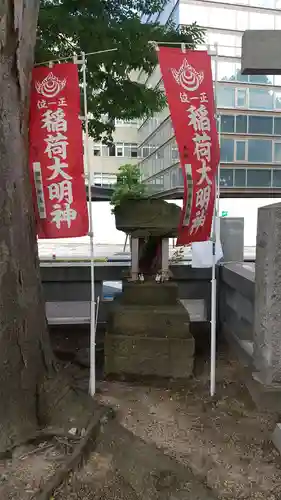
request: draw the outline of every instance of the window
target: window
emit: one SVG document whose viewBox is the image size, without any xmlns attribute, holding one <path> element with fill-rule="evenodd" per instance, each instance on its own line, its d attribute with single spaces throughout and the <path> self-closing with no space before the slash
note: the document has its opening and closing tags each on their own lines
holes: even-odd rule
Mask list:
<svg viewBox="0 0 281 500">
<path fill-rule="evenodd" d="M 101 156 L 101 145 L 94 145 L 93 152 L 94 156 Z"/>
<path fill-rule="evenodd" d="M 221 132 L 232 133 L 234 132 L 234 116 L 226 115 L 221 115 L 220 120 L 221 128 Z"/>
<path fill-rule="evenodd" d="M 115 144 L 111 144 L 108 149 L 109 149 L 109 156 L 116 156 L 116 151 Z"/>
<path fill-rule="evenodd" d="M 273 94 L 271 91 L 263 89 L 249 88 L 249 107 L 252 109 L 265 109 L 265 110 L 269 109 L 269 110 L 273 109 Z"/>
<path fill-rule="evenodd" d="M 273 187 L 281 187 L 281 169 L 279 170 L 275 169 L 277 170 L 273 170 L 273 179 L 272 183 Z"/>
<path fill-rule="evenodd" d="M 181 168 L 179 168 L 178 176 L 179 186 L 184 186 L 184 180 L 183 173 Z"/>
<path fill-rule="evenodd" d="M 274 145 L 274 162 L 276 162 L 281 163 L 281 142 L 275 142 Z"/>
<path fill-rule="evenodd" d="M 249 77 L 249 75 L 242 75 L 240 69 L 237 73 L 236 78 L 237 81 L 242 82 L 248 83 Z"/>
<path fill-rule="evenodd" d="M 124 151 L 123 144 L 121 143 L 116 143 L 115 148 L 115 153 L 117 157 L 123 157 L 124 155 Z"/>
<path fill-rule="evenodd" d="M 226 139 L 222 138 L 221 143 L 221 161 L 224 162 L 233 162 L 234 160 L 234 140 L 230 139 Z"/>
<path fill-rule="evenodd" d="M 234 183 L 236 187 L 245 187 L 246 185 L 246 169 L 235 169 L 235 181 Z"/>
<path fill-rule="evenodd" d="M 147 147 L 143 147 L 142 150 L 142 154 L 143 158 L 145 158 L 149 155 L 150 151 L 149 150 L 149 146 L 145 146 Z"/>
<path fill-rule="evenodd" d="M 281 107 L 281 92 L 274 92 L 274 105 L 275 109 L 279 109 L 280 111 Z"/>
<path fill-rule="evenodd" d="M 245 161 L 246 157 L 246 141 L 236 141 L 236 160 L 239 161 Z"/>
<path fill-rule="evenodd" d="M 235 105 L 235 88 L 229 85 L 230 86 L 219 86 L 217 96 L 218 107 L 227 108 L 233 108 Z"/>
<path fill-rule="evenodd" d="M 174 188 L 178 186 L 178 172 L 173 170 L 171 172 L 171 188 Z"/>
<path fill-rule="evenodd" d="M 138 156 L 138 147 L 136 143 L 124 143 L 124 156 L 127 157 L 137 158 Z"/>
<path fill-rule="evenodd" d="M 172 146 L 172 160 L 178 160 L 179 158 L 179 154 L 177 146 Z"/>
<path fill-rule="evenodd" d="M 220 169 L 220 186 L 223 187 L 233 187 L 234 173 L 233 169 Z"/>
<path fill-rule="evenodd" d="M 104 145 L 102 145 L 102 156 L 109 156 L 109 150 L 108 146 Z"/>
<path fill-rule="evenodd" d="M 250 187 L 270 187 L 271 185 L 271 170 L 269 169 L 248 169 L 247 172 L 247 186 Z"/>
<path fill-rule="evenodd" d="M 239 107 L 246 107 L 247 105 L 247 89 L 237 88 L 236 91 L 236 106 Z"/>
<path fill-rule="evenodd" d="M 260 163 L 264 163 L 262 162 L 268 163 L 272 162 L 272 141 L 270 140 L 261 140 L 249 139 L 248 142 L 248 160 L 249 162 Z"/>
<path fill-rule="evenodd" d="M 138 145 L 136 144 L 131 144 L 131 157 L 134 158 L 138 157 Z"/>
<path fill-rule="evenodd" d="M 250 115 L 249 118 L 249 133 L 258 134 L 267 134 L 271 135 L 272 134 L 273 122 L 273 118 L 268 116 L 267 117 Z"/>
<path fill-rule="evenodd" d="M 235 129 L 236 133 L 247 133 L 247 115 L 237 115 L 236 118 L 236 125 Z"/>
<path fill-rule="evenodd" d="M 281 135 L 281 118 L 277 117 L 275 117 L 274 120 L 274 134 L 277 135 Z"/>
<path fill-rule="evenodd" d="M 156 159 L 163 159 L 164 157 L 164 148 L 162 147 L 158 149 L 156 153 Z"/>
<path fill-rule="evenodd" d="M 272 77 L 265 75 L 249 75 L 249 82 L 252 83 L 263 85 L 268 84 L 268 85 L 272 85 L 273 81 L 272 82 Z"/>
</svg>

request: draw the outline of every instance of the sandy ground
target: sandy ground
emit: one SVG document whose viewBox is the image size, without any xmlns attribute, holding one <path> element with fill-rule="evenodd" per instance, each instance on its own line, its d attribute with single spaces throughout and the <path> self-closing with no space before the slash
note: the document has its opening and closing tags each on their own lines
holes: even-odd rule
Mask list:
<svg viewBox="0 0 281 500">
<path fill-rule="evenodd" d="M 101 403 L 112 405 L 117 411 L 117 417 L 121 425 L 148 443 L 153 443 L 180 462 L 190 467 L 194 474 L 208 486 L 218 498 L 225 500 L 234 499 L 281 500 L 281 462 L 279 454 L 270 442 L 270 437 L 277 420 L 277 416 L 259 412 L 255 408 L 241 379 L 241 367 L 237 361 L 230 358 L 226 350 L 219 356 L 217 376 L 217 394 L 215 400 L 209 398 L 209 368 L 207 363 L 204 364 L 201 374 L 189 381 L 184 386 L 170 389 L 133 385 L 117 382 L 102 382 L 100 398 Z"/>
</svg>

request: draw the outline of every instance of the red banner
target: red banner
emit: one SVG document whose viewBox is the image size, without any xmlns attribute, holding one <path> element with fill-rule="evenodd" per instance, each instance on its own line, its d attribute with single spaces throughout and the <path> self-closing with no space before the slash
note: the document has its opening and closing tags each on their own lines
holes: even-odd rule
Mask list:
<svg viewBox="0 0 281 500">
<path fill-rule="evenodd" d="M 184 182 L 184 197 L 177 245 L 185 245 L 196 242 L 209 240 L 211 231 L 216 189 L 216 176 L 219 159 L 219 143 L 216 125 L 211 64 L 211 59 L 206 51 L 184 51 L 179 48 L 159 47 L 158 56 L 175 135 L 178 146 Z"/>
<path fill-rule="evenodd" d="M 37 223 L 38 238 L 66 238 L 84 236 L 89 232 L 86 190 L 84 177 L 82 127 L 80 117 L 80 91 L 77 65 L 70 63 L 64 64 L 58 64 L 51 68 L 41 67 L 34 68 L 32 81 L 31 98 L 29 139 L 30 143 L 29 160 L 35 211 Z"/>
</svg>

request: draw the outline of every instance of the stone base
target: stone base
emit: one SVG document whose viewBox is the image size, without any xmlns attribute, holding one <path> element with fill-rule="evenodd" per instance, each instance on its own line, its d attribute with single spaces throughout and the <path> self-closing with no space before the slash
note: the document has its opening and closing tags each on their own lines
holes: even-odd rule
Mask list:
<svg viewBox="0 0 281 500">
<path fill-rule="evenodd" d="M 139 283 L 125 283 L 123 289 L 123 294 L 114 301 L 108 323 L 108 332 L 105 338 L 105 375 L 140 377 L 160 377 L 178 379 L 189 378 L 193 371 L 194 341 L 189 329 L 189 315 L 185 308 L 178 300 L 178 288 L 176 284 L 170 282 L 159 284 L 152 282 Z"/>
<path fill-rule="evenodd" d="M 125 375 L 166 377 L 173 378 L 187 378 L 191 376 L 193 369 L 194 339 L 190 336 L 184 339 L 149 337 L 107 334 L 105 341 L 105 375 Z"/>
<path fill-rule="evenodd" d="M 263 410 L 261 411 L 278 412 L 278 414 L 281 410 L 281 384 L 267 385 L 264 384 L 260 381 L 254 378 L 252 372 L 246 368 L 245 373 L 245 383 L 252 399 L 258 409 Z"/>
<path fill-rule="evenodd" d="M 137 304 L 138 306 L 145 305 L 159 305 L 163 306 L 167 305 L 176 305 L 178 298 L 178 287 L 176 283 L 170 282 L 158 283 L 153 280 L 141 283 L 123 282 L 123 292 L 120 297 L 120 301 L 122 304 L 131 305 Z"/>
<path fill-rule="evenodd" d="M 189 338 L 189 315 L 185 308 L 180 304 L 173 306 L 147 306 L 143 307 L 117 304 L 115 304 L 112 311 L 108 327 L 109 332 L 118 335 L 124 335 L 133 336 L 138 335 L 144 337 L 152 337 Z"/>
</svg>

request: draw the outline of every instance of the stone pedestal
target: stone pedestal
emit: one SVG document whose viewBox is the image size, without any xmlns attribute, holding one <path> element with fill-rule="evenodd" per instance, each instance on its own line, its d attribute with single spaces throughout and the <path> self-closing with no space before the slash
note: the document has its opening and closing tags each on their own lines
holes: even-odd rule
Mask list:
<svg viewBox="0 0 281 500">
<path fill-rule="evenodd" d="M 276 389 L 279 385 L 281 390 L 281 203 L 259 208 L 258 213 L 257 242 L 256 257 L 255 298 L 254 346 L 254 362 L 255 368 L 254 379 L 258 381 L 264 386 L 269 386 Z"/>
<path fill-rule="evenodd" d="M 188 313 L 178 300 L 178 290 L 176 284 L 169 282 L 159 284 L 154 281 L 149 281 L 142 283 L 124 283 L 123 294 L 114 301 L 105 341 L 105 374 L 110 375 L 167 377 L 176 379 L 189 377 L 192 373 L 193 368 L 194 340 L 189 331 L 189 317 Z"/>
</svg>

